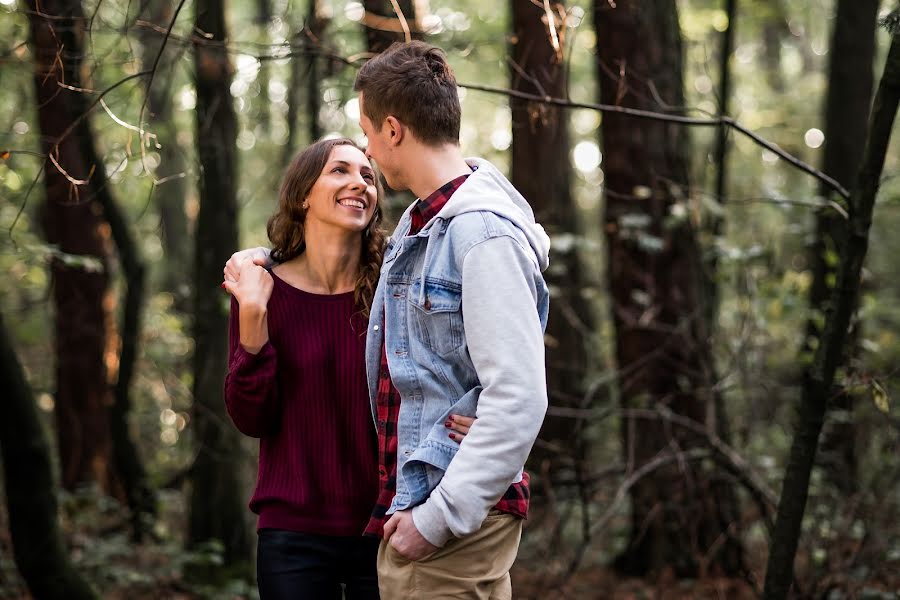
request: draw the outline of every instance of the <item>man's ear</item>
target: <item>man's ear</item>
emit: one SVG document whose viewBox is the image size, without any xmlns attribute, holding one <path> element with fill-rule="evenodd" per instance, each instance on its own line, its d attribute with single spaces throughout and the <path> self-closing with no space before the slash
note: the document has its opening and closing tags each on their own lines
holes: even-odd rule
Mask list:
<svg viewBox="0 0 900 600">
<path fill-rule="evenodd" d="M 384 126 L 388 128 L 389 138 L 391 145 L 397 145 L 402 141 L 406 134 L 405 127 L 396 117 L 390 115 L 386 117 Z"/>
</svg>

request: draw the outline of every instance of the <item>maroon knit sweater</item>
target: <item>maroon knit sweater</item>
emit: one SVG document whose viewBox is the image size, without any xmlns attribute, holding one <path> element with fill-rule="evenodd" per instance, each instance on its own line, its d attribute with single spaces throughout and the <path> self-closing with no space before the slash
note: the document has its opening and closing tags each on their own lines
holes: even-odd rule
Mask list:
<svg viewBox="0 0 900 600">
<path fill-rule="evenodd" d="M 273 274 L 274 288 L 268 304 L 267 320 L 270 339 L 256 356 L 245 351 L 239 343 L 239 304 L 231 299 L 229 370 L 225 382 L 225 407 L 239 431 L 260 439 L 258 480 L 249 508 L 259 516 L 258 528 L 274 528 L 314 534 L 335 535 L 362 535 L 378 494 L 376 435 L 370 410 L 364 362 L 366 321 L 355 305 L 352 292 L 334 295 L 319 295 L 298 290 Z"/>
</svg>

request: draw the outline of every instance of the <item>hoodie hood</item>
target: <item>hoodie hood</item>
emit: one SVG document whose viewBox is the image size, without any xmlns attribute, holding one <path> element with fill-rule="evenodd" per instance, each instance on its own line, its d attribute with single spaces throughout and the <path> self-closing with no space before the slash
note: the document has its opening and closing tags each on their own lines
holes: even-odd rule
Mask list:
<svg viewBox="0 0 900 600">
<path fill-rule="evenodd" d="M 446 220 L 463 213 L 480 211 L 491 212 L 508 220 L 523 232 L 531 247 L 541 271 L 545 270 L 549 263 L 550 240 L 542 226 L 535 221 L 534 214 L 530 206 L 525 199 L 513 186 L 490 162 L 480 158 L 466 158 L 467 164 L 475 170 L 454 194 L 451 200 L 422 228 L 425 233 L 439 219 Z"/>
</svg>

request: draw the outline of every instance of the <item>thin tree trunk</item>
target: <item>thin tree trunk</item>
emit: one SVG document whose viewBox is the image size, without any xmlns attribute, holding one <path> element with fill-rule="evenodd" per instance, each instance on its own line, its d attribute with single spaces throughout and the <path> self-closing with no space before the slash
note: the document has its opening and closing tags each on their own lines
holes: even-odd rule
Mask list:
<svg viewBox="0 0 900 600">
<path fill-rule="evenodd" d="M 191 252 L 185 203 L 187 195 L 187 179 L 183 176 L 186 170 L 184 155 L 177 141 L 177 128 L 174 122 L 172 91 L 176 53 L 170 42 L 161 59 L 158 68 L 158 73 L 150 90 L 147 107 L 149 129 L 158 135 L 160 163 L 156 171 L 156 178 L 164 181 L 153 192 L 154 205 L 158 207 L 164 260 L 163 287 L 174 295 L 177 307 L 185 311 L 190 290 L 189 273 L 184 266 L 190 263 Z M 171 21 L 174 7 L 172 0 L 148 0 L 145 9 L 146 19 L 155 26 L 166 28 Z M 158 54 L 163 38 L 158 31 L 147 28 L 142 30 L 139 39 L 143 48 L 142 57 L 144 68 L 149 69 Z"/>
<path fill-rule="evenodd" d="M 306 92 L 306 111 L 308 122 L 308 130 L 310 143 L 319 139 L 323 134 L 319 118 L 321 107 L 322 95 L 323 59 L 318 56 L 318 51 L 324 47 L 326 30 L 328 21 L 320 16 L 319 11 L 318 0 L 310 0 L 309 13 L 307 20 L 306 32 L 308 37 L 307 45 L 311 51 L 308 56 L 307 63 Z"/>
<path fill-rule="evenodd" d="M 0 386 L 4 391 L 4 414 L 0 422 L 0 445 L 10 531 L 16 564 L 34 597 L 43 600 L 91 600 L 97 597 L 71 565 L 58 524 L 58 514 L 56 484 L 53 477 L 50 450 L 39 417 L 32 393 L 3 321 L 0 316 Z"/>
<path fill-rule="evenodd" d="M 191 472 L 192 486 L 189 505 L 188 541 L 193 545 L 219 539 L 224 546 L 225 564 L 232 567 L 250 566 L 251 544 L 245 521 L 244 495 L 240 477 L 241 454 L 239 433 L 228 424 L 224 408 L 223 385 L 227 361 L 227 305 L 220 289 L 222 266 L 237 246 L 237 212 L 236 117 L 230 92 L 233 71 L 224 46 L 196 44 L 194 53 L 197 91 L 197 146 L 200 165 L 200 206 L 196 226 L 194 285 L 194 420 L 198 453 Z M 194 29 L 219 42 L 227 39 L 224 0 L 197 0 Z"/>
<path fill-rule="evenodd" d="M 717 406 L 712 387 L 716 381 L 702 292 L 703 286 L 700 252 L 687 207 L 689 145 L 684 128 L 670 123 L 631 119 L 624 115 L 606 113 L 601 124 L 606 196 L 604 223 L 608 252 L 607 272 L 615 331 L 621 403 L 626 408 L 651 408 L 661 403 L 676 413 L 697 421 L 724 437 L 724 414 Z M 702 464 L 686 471 L 675 464 L 646 476 L 631 488 L 631 540 L 616 564 L 622 572 L 640 575 L 670 571 L 685 578 L 716 572 L 734 575 L 743 569 L 742 547 L 733 532 L 739 514 L 733 489 Z M 656 109 L 655 96 L 670 106 L 683 106 L 681 34 L 674 0 L 651 2 L 618 0 L 615 5 L 599 0 L 594 4 L 601 102 L 639 109 Z M 622 425 L 623 454 L 631 470 L 639 468 L 661 453 L 686 451 L 704 443 L 695 434 L 667 429 L 661 422 L 625 418 Z"/>
<path fill-rule="evenodd" d="M 401 22 L 389 0 L 363 0 L 365 11 L 364 24 L 368 50 L 373 53 L 378 53 L 386 49 L 393 43 L 405 40 Z M 414 39 L 421 39 L 421 34 L 416 26 L 414 6 L 414 0 L 399 0 L 397 3 L 404 17 Z"/>
<path fill-rule="evenodd" d="M 780 498 L 775 526 L 771 540 L 764 592 L 766 600 L 779 600 L 787 597 L 793 576 L 793 568 L 808 492 L 810 476 L 836 370 L 844 357 L 849 325 L 858 302 L 861 272 L 867 250 L 873 211 L 900 97 L 900 33 L 894 33 L 883 75 L 873 103 L 866 144 L 856 187 L 851 196 L 848 208 L 849 217 L 837 275 L 837 284 L 832 291 L 824 328 L 812 364 L 804 376 L 797 422 Z"/>
<path fill-rule="evenodd" d="M 61 252 L 92 259 L 94 264 L 69 264 L 56 257 L 51 264 L 52 286 L 55 311 L 56 380 L 55 411 L 63 488 L 72 490 L 85 483 L 96 482 L 108 493 L 122 496 L 113 467 L 108 408 L 112 402 L 107 376 L 106 359 L 110 315 L 104 304 L 108 291 L 108 234 L 103 230 L 102 212 L 96 201 L 97 180 L 95 168 L 104 166 L 93 163 L 83 150 L 92 140 L 87 120 L 74 124 L 82 114 L 82 94 L 60 85 L 61 81 L 75 89 L 83 87 L 81 80 L 82 41 L 86 23 L 79 0 L 28 1 L 29 16 L 35 60 L 35 84 L 37 92 L 38 114 L 43 151 L 51 155 L 59 166 L 48 160 L 44 172 L 46 201 L 42 208 L 42 223 L 48 242 L 58 246 Z M 64 140 L 59 138 L 74 125 Z"/>
<path fill-rule="evenodd" d="M 306 56 L 293 56 L 291 60 L 287 101 L 288 105 L 287 119 L 288 123 L 288 134 L 282 157 L 282 163 L 286 166 L 297 150 L 297 134 L 302 95 L 305 99 L 305 109 L 310 143 L 324 135 L 319 120 L 323 72 L 322 65 L 323 58 L 317 54 L 325 47 L 325 36 L 330 19 L 323 17 L 320 13 L 319 0 L 309 0 L 308 11 L 304 26 L 294 37 L 294 47 L 301 46 L 307 51 Z"/>
<path fill-rule="evenodd" d="M 112 404 L 109 413 L 109 423 L 113 457 L 116 473 L 121 483 L 132 516 L 132 536 L 134 541 L 141 541 L 144 535 L 151 530 L 156 516 L 155 495 L 148 482 L 146 472 L 137 447 L 131 435 L 128 419 L 131 408 L 130 388 L 138 355 L 144 299 L 145 268 L 130 228 L 107 183 L 105 171 L 101 168 L 95 171 L 97 197 L 118 252 L 125 278 L 124 302 L 120 332 L 120 347 L 118 357 L 118 369 Z M 91 164 L 102 165 L 91 139 L 82 138 L 82 152 Z"/>
<path fill-rule="evenodd" d="M 512 184 L 530 201 L 536 216 L 551 236 L 563 234 L 573 235 L 577 228 L 577 216 L 570 188 L 571 173 L 567 113 L 561 108 L 510 98 L 512 121 Z M 582 297 L 583 280 L 577 246 L 573 243 L 563 251 L 553 251 L 550 270 L 546 274 L 549 286 L 559 292 L 553 298 L 547 327 L 548 351 L 547 377 L 551 404 L 570 408 L 582 406 L 587 365 L 586 340 L 592 328 L 588 307 Z M 567 92 L 564 38 L 565 28 L 560 16 L 566 11 L 560 2 L 550 5 L 556 31 L 550 32 L 544 8 L 526 0 L 511 0 L 513 33 L 511 47 L 511 88 L 526 93 L 565 97 Z M 540 438 L 548 445 L 536 447 L 532 455 L 532 461 L 551 460 L 560 452 L 581 462 L 585 452 L 584 441 L 578 433 L 584 423 L 567 418 L 550 416 L 545 421 Z"/>
<path fill-rule="evenodd" d="M 270 131 L 271 119 L 271 104 L 269 100 L 269 84 L 271 77 L 270 61 L 265 60 L 260 62 L 257 78 L 259 89 L 258 123 L 266 134 Z M 271 0 L 256 0 L 256 8 L 255 23 L 259 29 L 260 43 L 268 44 L 270 40 L 268 26 L 272 18 L 272 11 Z"/>
<path fill-rule="evenodd" d="M 851 188 L 862 157 L 874 82 L 873 69 L 878 0 L 838 0 L 830 53 L 828 88 L 825 110 L 823 171 L 845 187 Z M 812 342 L 820 340 L 822 319 L 836 277 L 838 257 L 845 242 L 845 220 L 831 208 L 819 210 L 816 216 L 816 236 L 810 252 L 813 279 L 810 291 L 811 318 L 807 321 L 806 352 L 813 353 Z M 856 490 L 855 427 L 850 417 L 829 424 L 823 437 L 820 457 L 826 476 L 846 495 Z M 854 398 L 846 391 L 835 389 L 833 407 L 852 415 Z M 859 326 L 855 323 L 847 349 L 847 360 L 858 354 Z M 819 192 L 826 198 L 832 194 L 831 189 L 822 187 Z"/>
<path fill-rule="evenodd" d="M 737 0 L 726 0 L 726 13 L 728 20 L 728 25 L 722 36 L 722 44 L 720 58 L 719 116 L 725 116 L 729 115 L 729 104 L 731 92 L 731 70 L 730 65 L 733 52 L 737 7 Z M 727 129 L 724 125 L 717 129 L 716 146 L 716 163 L 717 167 L 716 188 L 716 197 L 719 203 L 723 203 L 726 195 L 727 177 Z M 719 226 L 715 233 L 721 231 Z M 717 223 L 721 223 L 721 219 L 717 219 Z"/>
<path fill-rule="evenodd" d="M 777 93 L 783 92 L 785 87 L 781 63 L 782 40 L 791 36 L 790 30 L 787 25 L 787 19 L 782 0 L 769 0 L 762 6 L 763 30 L 763 57 L 766 68 L 766 76 L 773 91 Z"/>
</svg>

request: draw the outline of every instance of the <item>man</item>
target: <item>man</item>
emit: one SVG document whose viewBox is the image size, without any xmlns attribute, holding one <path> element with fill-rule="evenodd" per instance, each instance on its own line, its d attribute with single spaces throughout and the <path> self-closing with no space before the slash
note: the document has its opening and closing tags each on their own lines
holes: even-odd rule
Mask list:
<svg viewBox="0 0 900 600">
<path fill-rule="evenodd" d="M 511 598 L 509 570 L 515 559 L 528 504 L 528 480 L 521 470 L 539 431 L 547 406 L 543 338 L 550 297 L 541 273 L 547 267 L 549 240 L 524 199 L 488 161 L 463 158 L 459 145 L 460 107 L 455 79 L 441 50 L 420 41 L 395 45 L 369 61 L 357 75 L 362 129 L 368 139 L 367 155 L 377 163 L 391 188 L 412 191 L 419 199 L 406 210 L 388 244 L 371 312 L 367 338 L 366 363 L 372 409 L 378 431 L 381 492 L 367 534 L 383 535 L 378 557 L 379 586 L 383 598 Z M 444 427 L 451 413 L 477 416 L 462 445 Z"/>
</svg>

